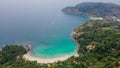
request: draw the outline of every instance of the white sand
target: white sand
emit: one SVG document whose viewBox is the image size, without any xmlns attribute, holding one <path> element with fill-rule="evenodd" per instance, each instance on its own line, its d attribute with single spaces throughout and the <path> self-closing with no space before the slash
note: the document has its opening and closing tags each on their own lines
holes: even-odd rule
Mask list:
<svg viewBox="0 0 120 68">
<path fill-rule="evenodd" d="M 54 58 L 43 58 L 31 56 L 28 52 L 27 55 L 26 53 L 23 57 L 27 60 L 32 61 L 37 61 L 37 63 L 53 63 L 58 61 L 62 61 L 66 60 L 72 56 L 74 55 L 68 55 L 60 57 Z"/>
<path fill-rule="evenodd" d="M 90 17 L 91 20 L 103 20 L 103 18 L 101 17 Z"/>
<path fill-rule="evenodd" d="M 76 50 L 76 53 L 73 55 L 72 53 L 71 55 L 65 55 L 66 56 L 56 57 L 56 58 L 41 58 L 41 57 L 35 57 L 30 55 L 29 53 L 25 54 L 23 57 L 27 60 L 29 60 L 29 61 L 37 61 L 37 63 L 53 63 L 58 61 L 64 61 L 71 57 L 71 56 L 74 56 L 74 57 L 79 57 L 79 55 Z M 73 39 L 73 41 L 75 41 L 77 45 L 77 48 L 78 48 L 79 44 L 75 41 L 76 40 L 71 37 L 72 34 L 75 34 L 74 30 L 73 33 L 70 35 L 71 39 Z M 77 49 L 78 50 L 78 49 Z"/>
</svg>

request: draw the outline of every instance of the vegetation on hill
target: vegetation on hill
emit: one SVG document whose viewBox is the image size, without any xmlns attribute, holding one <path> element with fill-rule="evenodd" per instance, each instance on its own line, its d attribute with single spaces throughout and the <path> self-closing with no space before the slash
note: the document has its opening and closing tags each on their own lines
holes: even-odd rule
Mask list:
<svg viewBox="0 0 120 68">
<path fill-rule="evenodd" d="M 98 20 L 96 21 L 90 21 L 74 29 L 75 32 L 77 33 L 72 36 L 78 41 L 78 42 L 80 45 L 79 50 L 78 52 L 80 56 L 78 57 L 74 57 L 74 56 L 65 61 L 61 61 L 54 63 L 43 64 L 39 64 L 35 61 L 27 61 L 24 59 L 23 59 L 22 55 L 26 53 L 25 49 L 21 46 L 12 45 L 10 46 L 5 46 L 0 53 L 0 68 L 120 68 L 120 22 L 115 22 L 107 20 Z M 16 57 L 19 56 L 18 58 Z"/>
<path fill-rule="evenodd" d="M 15 46 L 11 45 L 7 45 L 1 49 L 3 50 L 1 51 L 0 52 L 0 64 L 5 64 L 3 63 L 9 62 L 22 55 L 26 53 L 27 53 L 25 49 L 21 46 L 13 45 Z"/>
<path fill-rule="evenodd" d="M 91 68 L 119 68 L 120 66 L 120 49 L 119 51 L 120 45 L 120 27 L 119 29 L 120 22 L 115 22 L 103 20 L 99 21 L 98 20 L 96 21 L 90 21 L 81 26 L 76 28 L 74 31 L 77 33 L 75 35 L 74 33 L 74 38 L 80 43 L 79 54 L 85 56 L 80 60 L 84 60 L 82 61 L 86 63 L 85 64 Z"/>
<path fill-rule="evenodd" d="M 62 10 L 64 12 L 70 14 L 81 15 L 81 14 L 89 16 L 101 17 L 110 16 L 120 17 L 120 6 L 118 5 L 117 5 L 110 3 L 105 3 L 97 2 L 99 3 L 89 2 L 84 2 L 86 3 L 82 3 L 77 5 L 73 7 L 67 7 Z"/>
</svg>

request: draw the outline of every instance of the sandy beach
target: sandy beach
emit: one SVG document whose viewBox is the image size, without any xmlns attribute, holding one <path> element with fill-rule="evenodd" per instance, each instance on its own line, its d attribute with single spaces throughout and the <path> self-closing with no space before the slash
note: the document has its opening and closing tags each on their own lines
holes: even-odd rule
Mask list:
<svg viewBox="0 0 120 68">
<path fill-rule="evenodd" d="M 78 57 L 79 57 L 79 56 L 78 52 L 77 54 L 79 45 L 78 42 L 71 36 L 76 33 L 74 32 L 74 30 L 72 34 L 71 32 L 70 38 L 76 43 L 77 49 L 75 54 L 67 55 L 59 57 L 53 58 L 47 58 L 35 57 L 30 55 L 29 52 L 23 56 L 26 60 L 33 61 L 37 61 L 37 63 L 53 63 L 59 61 L 64 61 L 71 57 L 71 56 Z"/>
<path fill-rule="evenodd" d="M 32 61 L 37 61 L 37 63 L 53 63 L 58 61 L 62 61 L 66 60 L 72 56 L 74 55 L 68 55 L 60 57 L 52 58 L 48 59 L 50 58 L 43 58 L 31 56 L 28 52 L 27 55 L 26 53 L 23 57 L 27 60 Z"/>
<path fill-rule="evenodd" d="M 90 17 L 92 16 L 88 17 L 92 20 L 103 20 L 103 18 L 101 17 Z"/>
</svg>

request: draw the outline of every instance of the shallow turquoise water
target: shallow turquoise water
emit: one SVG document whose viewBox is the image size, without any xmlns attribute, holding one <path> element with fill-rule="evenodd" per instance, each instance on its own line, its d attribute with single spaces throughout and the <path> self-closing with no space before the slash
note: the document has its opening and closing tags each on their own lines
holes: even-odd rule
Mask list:
<svg viewBox="0 0 120 68">
<path fill-rule="evenodd" d="M 71 32 L 72 34 L 72 29 L 78 25 L 81 25 L 79 24 L 86 22 L 84 21 L 90 20 L 86 17 L 82 16 L 72 16 L 64 15 L 63 13 L 63 15 L 68 17 L 68 19 L 66 20 L 56 17 L 59 19 L 56 19 L 56 23 L 54 20 L 55 24 L 52 24 L 52 27 L 48 26 L 51 27 L 44 33 L 47 33 L 42 36 L 45 36 L 41 39 L 39 40 L 43 40 L 43 42 L 39 44 L 36 44 L 31 51 L 30 54 L 37 57 L 50 58 L 58 57 L 59 56 L 63 56 L 67 54 L 75 54 L 76 50 L 76 45 L 74 41 L 73 43 L 73 41 L 70 37 Z"/>
<path fill-rule="evenodd" d="M 0 44 L 1 46 L 5 44 L 20 44 L 31 43 L 32 45 L 32 49 L 30 52 L 31 55 L 39 57 L 48 58 L 52 58 L 60 56 L 63 56 L 67 54 L 74 54 L 76 51 L 76 46 L 75 41 L 74 43 L 72 39 L 71 41 L 70 34 L 72 33 L 72 29 L 80 25 L 89 20 L 89 18 L 84 16 L 80 16 L 68 15 L 62 13 L 61 10 L 63 8 L 70 5 L 70 6 L 74 5 L 78 3 L 78 1 L 74 0 L 71 1 L 67 0 L 46 0 L 42 1 L 36 0 L 37 1 L 29 0 L 7 0 L 1 1 L 3 0 L 0 1 L 0 40 Z"/>
</svg>

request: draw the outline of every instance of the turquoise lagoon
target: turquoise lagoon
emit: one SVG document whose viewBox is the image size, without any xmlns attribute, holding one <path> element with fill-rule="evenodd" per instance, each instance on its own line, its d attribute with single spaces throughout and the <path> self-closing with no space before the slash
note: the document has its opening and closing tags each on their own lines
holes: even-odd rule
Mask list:
<svg viewBox="0 0 120 68">
<path fill-rule="evenodd" d="M 72 34 L 72 29 L 80 25 L 89 20 L 89 18 L 81 15 L 82 16 L 67 15 L 61 12 L 61 9 L 67 6 L 70 6 L 75 5 L 79 2 L 76 0 L 5 0 L 1 0 L 0 3 L 0 42 L 1 47 L 5 44 L 24 44 L 28 43 L 32 44 L 32 49 L 30 52 L 31 55 L 37 57 L 48 58 L 52 58 L 76 53 L 76 44 L 70 37 L 71 32 Z"/>
</svg>

